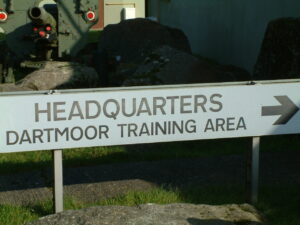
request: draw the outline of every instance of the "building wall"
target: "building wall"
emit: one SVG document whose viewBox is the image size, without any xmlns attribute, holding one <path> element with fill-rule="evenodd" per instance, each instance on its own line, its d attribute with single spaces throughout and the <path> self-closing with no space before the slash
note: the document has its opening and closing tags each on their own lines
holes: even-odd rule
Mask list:
<svg viewBox="0 0 300 225">
<path fill-rule="evenodd" d="M 207 57 L 212 58 L 223 64 L 233 64 L 244 68 L 251 72 L 256 61 L 267 25 L 270 20 L 281 17 L 300 17 L 300 0 L 148 0 L 148 16 L 154 16 L 159 17 L 159 21 L 163 24 L 182 29 L 189 38 L 193 51 L 198 54 Z"/>
<path fill-rule="evenodd" d="M 124 16 L 124 10 L 127 8 L 134 9 L 135 13 L 133 14 L 135 14 L 133 18 L 144 18 L 145 16 L 145 0 L 104 0 L 104 26 L 108 25 L 109 24 L 114 24 L 118 23 L 122 20 L 125 19 Z"/>
<path fill-rule="evenodd" d="M 91 28 L 94 30 L 102 30 L 106 25 L 111 24 L 119 23 L 123 19 L 123 14 L 125 9 L 128 8 L 133 8 L 135 9 L 135 13 L 134 13 L 136 18 L 145 17 L 145 0 L 97 0 L 99 1 L 98 14 L 99 16 L 97 24 L 96 24 Z"/>
</svg>

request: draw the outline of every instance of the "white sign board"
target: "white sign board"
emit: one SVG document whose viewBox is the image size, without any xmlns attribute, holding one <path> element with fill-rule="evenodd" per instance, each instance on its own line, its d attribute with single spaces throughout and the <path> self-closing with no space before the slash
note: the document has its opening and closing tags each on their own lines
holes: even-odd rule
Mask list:
<svg viewBox="0 0 300 225">
<path fill-rule="evenodd" d="M 188 85 L 110 89 L 82 90 L 63 91 L 54 93 L 32 93 L 14 94 L 4 93 L 0 95 L 0 152 L 8 152 L 59 149 L 79 147 L 98 146 L 120 145 L 142 143 L 167 142 L 185 140 L 210 139 L 300 133 L 300 116 L 298 110 L 300 106 L 300 81 L 291 82 L 263 83 L 252 85 L 247 85 L 243 83 L 204 85 Z"/>
</svg>

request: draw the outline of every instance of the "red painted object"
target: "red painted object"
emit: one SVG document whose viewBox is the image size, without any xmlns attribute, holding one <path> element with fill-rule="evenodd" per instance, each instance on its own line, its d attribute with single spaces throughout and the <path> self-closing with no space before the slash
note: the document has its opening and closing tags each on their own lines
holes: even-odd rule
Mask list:
<svg viewBox="0 0 300 225">
<path fill-rule="evenodd" d="M 8 16 L 6 12 L 2 11 L 0 13 L 0 21 L 3 22 L 7 20 Z"/>
</svg>

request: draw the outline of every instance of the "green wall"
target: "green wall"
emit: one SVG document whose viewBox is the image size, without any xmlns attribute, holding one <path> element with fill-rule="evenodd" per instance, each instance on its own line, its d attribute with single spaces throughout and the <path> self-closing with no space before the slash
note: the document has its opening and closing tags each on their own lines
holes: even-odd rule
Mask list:
<svg viewBox="0 0 300 225">
<path fill-rule="evenodd" d="M 148 0 L 148 16 L 158 16 L 160 23 L 182 29 L 188 37 L 194 52 L 206 57 L 212 58 L 223 64 L 233 64 L 244 68 L 252 72 L 260 47 L 268 21 L 281 17 L 300 17 L 300 0 Z"/>
</svg>

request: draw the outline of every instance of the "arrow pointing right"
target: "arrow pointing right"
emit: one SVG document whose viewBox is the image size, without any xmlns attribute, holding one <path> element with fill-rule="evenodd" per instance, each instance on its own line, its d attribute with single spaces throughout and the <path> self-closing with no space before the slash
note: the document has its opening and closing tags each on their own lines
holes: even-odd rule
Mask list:
<svg viewBox="0 0 300 225">
<path fill-rule="evenodd" d="M 273 125 L 283 125 L 287 123 L 299 110 L 299 108 L 292 102 L 288 96 L 274 96 L 281 105 L 275 106 L 266 106 L 262 107 L 262 116 L 270 116 L 281 115 L 279 118 Z"/>
<path fill-rule="evenodd" d="M 263 106 L 261 111 L 261 115 L 264 116 L 276 116 L 281 115 L 278 120 L 274 121 L 276 122 L 272 124 L 275 125 L 283 125 L 289 122 L 289 121 L 299 110 L 299 109 L 291 100 L 288 96 L 274 96 L 281 105 L 275 106 Z"/>
</svg>

